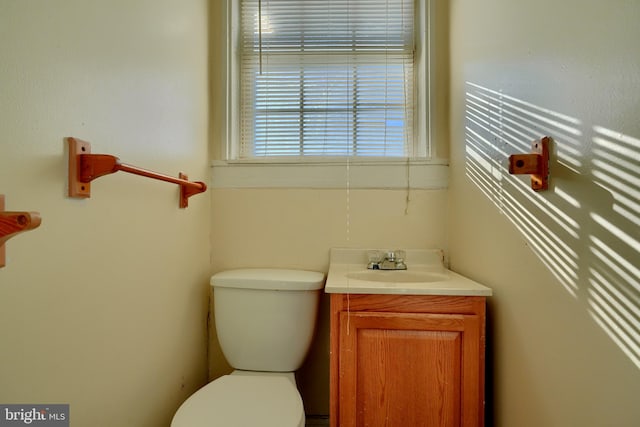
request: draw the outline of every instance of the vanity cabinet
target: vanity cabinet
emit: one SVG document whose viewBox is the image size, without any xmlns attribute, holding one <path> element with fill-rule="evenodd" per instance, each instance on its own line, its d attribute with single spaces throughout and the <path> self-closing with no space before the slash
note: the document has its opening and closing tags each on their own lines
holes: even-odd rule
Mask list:
<svg viewBox="0 0 640 427">
<path fill-rule="evenodd" d="M 469 296 L 354 294 L 332 293 L 331 297 L 330 408 L 331 427 L 480 427 L 484 425 L 485 296 Z"/>
</svg>

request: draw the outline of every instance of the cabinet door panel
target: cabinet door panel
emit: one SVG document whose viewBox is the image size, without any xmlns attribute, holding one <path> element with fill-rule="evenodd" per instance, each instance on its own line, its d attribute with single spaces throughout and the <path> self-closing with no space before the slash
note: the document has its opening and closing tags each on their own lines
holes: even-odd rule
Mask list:
<svg viewBox="0 0 640 427">
<path fill-rule="evenodd" d="M 340 316 L 341 333 L 340 370 L 340 427 L 371 427 L 394 426 L 411 427 L 426 426 L 443 427 L 469 425 L 462 422 L 464 417 L 463 412 L 472 408 L 463 408 L 462 396 L 465 389 L 465 375 L 470 375 L 475 368 L 472 363 L 465 368 L 465 359 L 477 358 L 477 336 L 478 316 L 470 315 L 445 315 L 418 313 L 409 313 L 343 312 Z"/>
</svg>

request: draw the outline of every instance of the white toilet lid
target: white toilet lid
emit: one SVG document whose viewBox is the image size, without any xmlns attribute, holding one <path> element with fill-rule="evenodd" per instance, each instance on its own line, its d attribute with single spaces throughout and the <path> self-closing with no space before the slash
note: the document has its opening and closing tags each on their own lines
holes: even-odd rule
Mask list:
<svg viewBox="0 0 640 427">
<path fill-rule="evenodd" d="M 180 407 L 172 420 L 171 427 L 248 427 L 252 426 L 271 427 L 298 427 L 304 425 L 304 411 L 301 398 L 295 386 L 287 378 L 270 376 L 256 376 L 226 375 L 208 384 L 187 399 Z"/>
</svg>

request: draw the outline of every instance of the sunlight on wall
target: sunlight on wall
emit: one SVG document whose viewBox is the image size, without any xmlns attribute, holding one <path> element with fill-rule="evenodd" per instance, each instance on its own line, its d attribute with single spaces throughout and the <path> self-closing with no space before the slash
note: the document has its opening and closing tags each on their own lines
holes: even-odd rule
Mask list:
<svg viewBox="0 0 640 427">
<path fill-rule="evenodd" d="M 640 254 L 640 203 L 640 161 L 638 157 L 640 150 L 640 140 L 602 127 L 594 127 L 594 154 L 592 174 L 595 183 L 608 191 L 613 197 L 613 203 L 608 210 L 592 212 L 591 217 L 594 223 L 589 238 L 593 260 L 590 264 L 589 291 L 590 314 L 634 363 L 640 369 L 640 269 L 635 262 L 624 255 L 630 253 L 636 255 Z"/>
<path fill-rule="evenodd" d="M 467 155 L 466 174 L 524 235 L 535 252 L 571 295 L 576 296 L 579 264 L 578 244 L 580 237 L 580 223 L 577 219 L 581 209 L 580 201 L 570 196 L 571 190 L 558 186 L 549 198 L 532 192 L 527 178 L 508 175 L 506 160 L 510 154 L 530 152 L 530 142 L 545 134 L 552 135 L 558 147 L 557 153 L 558 165 L 551 166 L 556 174 L 560 167 L 569 172 L 581 167 L 578 147 L 581 134 L 578 128 L 580 122 L 574 118 L 541 108 L 490 89 L 471 83 L 467 83 L 466 102 L 466 149 Z"/>
<path fill-rule="evenodd" d="M 541 107 L 475 83 L 467 82 L 465 116 L 466 175 L 515 227 L 520 231 L 535 254 L 558 280 L 565 290 L 577 300 L 584 300 L 591 316 L 635 365 L 640 369 L 640 269 L 636 266 L 640 251 L 640 162 L 640 140 L 600 126 L 587 127 L 581 120 Z M 528 176 L 513 176 L 508 173 L 508 156 L 517 153 L 530 153 L 530 142 L 545 135 L 552 136 L 550 191 L 538 193 L 531 191 Z"/>
</svg>

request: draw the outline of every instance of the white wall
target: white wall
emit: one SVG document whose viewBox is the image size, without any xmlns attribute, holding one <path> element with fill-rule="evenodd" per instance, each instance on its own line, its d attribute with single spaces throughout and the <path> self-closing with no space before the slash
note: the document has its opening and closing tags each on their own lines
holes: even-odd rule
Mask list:
<svg viewBox="0 0 640 427">
<path fill-rule="evenodd" d="M 67 168 L 63 138 L 69 135 L 92 141 L 94 153 L 115 154 L 128 163 L 176 176 L 182 170 L 193 179 L 208 180 L 207 120 L 207 2 L 203 0 L 122 0 L 98 2 L 79 0 L 3 0 L 0 4 L 0 191 L 7 196 L 7 210 L 40 211 L 43 224 L 37 229 L 13 238 L 7 244 L 7 267 L 0 269 L 0 403 L 70 403 L 72 426 L 165 426 L 182 400 L 206 381 L 206 334 L 209 263 L 209 195 L 193 196 L 187 210 L 178 210 L 178 186 L 119 172 L 96 180 L 89 200 L 68 199 L 66 193 Z"/>
<path fill-rule="evenodd" d="M 640 181 L 640 57 L 638 53 L 640 2 L 628 1 L 569 0 L 565 1 L 453 0 L 451 17 L 452 99 L 452 176 L 449 232 L 452 268 L 494 288 L 490 306 L 490 425 L 510 427 L 635 426 L 640 418 L 640 338 L 639 207 Z M 528 152 L 530 139 L 549 134 L 554 140 L 551 168 L 551 190 L 536 195 L 528 186 L 528 177 L 507 174 L 507 155 Z"/>
</svg>

